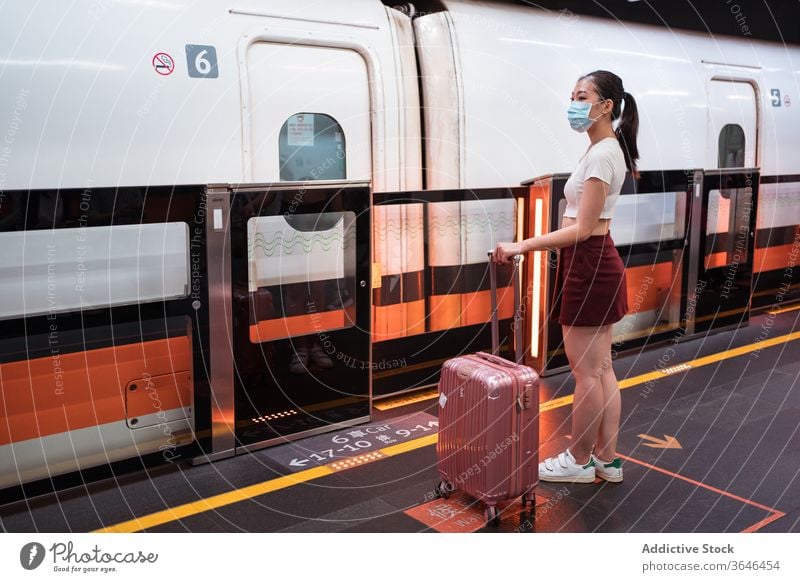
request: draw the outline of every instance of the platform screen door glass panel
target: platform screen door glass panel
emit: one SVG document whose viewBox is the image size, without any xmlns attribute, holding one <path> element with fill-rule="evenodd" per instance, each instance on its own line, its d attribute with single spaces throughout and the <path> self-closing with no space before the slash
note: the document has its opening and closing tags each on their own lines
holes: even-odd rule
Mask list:
<svg viewBox="0 0 800 582">
<path fill-rule="evenodd" d="M 697 281 L 697 302 L 695 312 L 695 333 L 746 323 L 749 317 L 753 268 L 753 255 L 755 224 L 755 202 L 758 196 L 758 173 L 753 170 L 722 170 L 705 172 L 702 203 L 697 211 L 700 215 L 700 231 L 698 235 L 701 249 L 697 249 L 701 261 L 698 266 Z"/>
<path fill-rule="evenodd" d="M 189 287 L 189 236 L 186 224 L 181 222 L 121 225 L 4 232 L 0 236 L 0 319 L 5 319 L 104 307 L 147 303 L 185 297 Z"/>
<path fill-rule="evenodd" d="M 684 333 L 686 328 L 684 316 L 686 300 L 683 291 L 686 286 L 689 258 L 687 243 L 693 188 L 690 178 L 694 171 L 672 170 L 668 171 L 642 171 L 636 180 L 628 174 L 623 185 L 610 226 L 610 235 L 624 264 L 628 310 L 624 317 L 611 327 L 616 352 L 622 352 Z M 548 311 L 544 352 L 546 357 L 544 370 L 548 373 L 567 368 L 568 364 L 563 348 L 562 326 Z M 566 202 L 563 190 L 569 175 L 561 174 L 552 177 L 550 229 L 561 227 Z M 549 311 L 557 300 L 557 254 L 552 252 L 548 266 L 547 298 L 545 302 Z"/>
<path fill-rule="evenodd" d="M 231 190 L 231 280 L 233 296 L 232 319 L 237 447 L 259 448 L 314 431 L 324 431 L 335 425 L 363 422 L 369 418 L 370 362 L 370 189 L 366 183 L 317 183 L 302 186 L 279 183 Z"/>
<path fill-rule="evenodd" d="M 714 189 L 709 192 L 708 209 L 706 224 L 706 241 L 704 263 L 705 269 L 735 265 L 746 261 L 749 248 L 748 230 L 750 209 L 752 209 L 751 192 L 738 188 L 731 188 L 722 190 Z"/>
<path fill-rule="evenodd" d="M 487 251 L 495 248 L 498 242 L 515 240 L 517 219 L 516 200 L 512 198 L 461 200 L 429 203 L 427 209 L 427 236 L 428 257 L 432 292 L 429 300 L 428 331 L 439 331 L 453 328 L 486 323 L 491 317 Z M 498 312 L 501 319 L 510 318 L 513 314 L 513 295 L 501 292 L 498 298 Z M 498 269 L 498 288 L 507 287 L 511 283 L 509 267 Z"/>
<path fill-rule="evenodd" d="M 686 215 L 687 193 L 683 191 L 668 191 L 624 195 L 619 198 L 611 232 L 616 246 L 624 249 L 629 310 L 625 317 L 613 326 L 615 342 L 628 341 L 679 328 L 681 324 L 681 287 L 683 252 L 683 241 L 686 230 Z"/>
<path fill-rule="evenodd" d="M 319 214 L 300 214 L 256 217 L 249 219 L 247 229 L 248 241 L 249 290 L 251 301 L 250 340 L 254 343 L 345 328 L 354 325 L 355 299 L 355 215 L 351 212 L 330 212 Z"/>
</svg>

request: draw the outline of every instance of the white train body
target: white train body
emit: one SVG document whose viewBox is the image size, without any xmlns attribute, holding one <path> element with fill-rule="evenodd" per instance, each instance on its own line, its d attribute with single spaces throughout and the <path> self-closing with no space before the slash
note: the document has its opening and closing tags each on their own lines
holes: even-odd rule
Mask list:
<svg viewBox="0 0 800 582">
<path fill-rule="evenodd" d="M 617 72 L 639 103 L 641 169 L 714 167 L 709 126 L 709 86 L 715 76 L 751 82 L 757 105 L 753 159 L 765 175 L 800 173 L 800 49 L 742 38 L 719 37 L 494 3 L 447 1 L 448 11 L 418 17 L 414 22 L 421 66 L 425 134 L 420 131 L 420 103 L 410 18 L 373 0 L 314 2 L 241 0 L 231 6 L 212 1 L 169 0 L 146 3 L 105 0 L 87 0 L 67 5 L 58 2 L 8 3 L 2 9 L 0 44 L 0 145 L 2 190 L 137 185 L 267 182 L 280 180 L 277 140 L 281 124 L 291 114 L 304 111 L 327 113 L 339 121 L 347 138 L 347 179 L 370 179 L 376 192 L 420 188 L 422 139 L 426 140 L 428 188 L 514 185 L 535 175 L 570 170 L 585 147 L 585 137 L 573 133 L 564 119 L 570 92 L 578 76 L 599 67 Z M 215 47 L 218 77 L 189 77 L 189 68 L 208 64 L 188 62 L 187 44 Z M 158 73 L 152 61 L 159 52 L 173 57 L 174 69 L 168 76 Z M 744 119 L 749 115 L 733 101 L 730 115 Z M 775 89 L 780 92 L 780 106 L 773 106 Z"/>
<path fill-rule="evenodd" d="M 730 124 L 741 126 L 747 143 L 737 165 L 761 168 L 761 176 L 795 176 L 761 189 L 758 228 L 800 225 L 800 49 L 747 38 L 719 37 L 540 10 L 512 4 L 444 0 L 445 11 L 410 17 L 375 0 L 236 0 L 224 3 L 217 0 L 81 0 L 69 3 L 50 0 L 34 3 L 15 1 L 0 5 L 0 193 L 17 190 L 276 182 L 330 177 L 332 169 L 340 168 L 344 179 L 370 181 L 375 192 L 514 186 L 533 176 L 570 171 L 588 144 L 585 136 L 574 133 L 565 119 L 570 93 L 579 75 L 604 68 L 618 73 L 640 106 L 640 170 L 717 168 L 720 129 Z M 121 419 L 102 425 L 0 444 L 0 488 L 157 450 L 168 440 L 154 420 L 152 429 L 134 431 Z M 318 115 L 332 118 L 331 140 L 315 144 L 313 128 Z M 175 432 L 191 428 L 188 411 L 177 406 L 174 411 Z M 295 155 L 300 146 L 334 148 L 314 156 Z"/>
</svg>

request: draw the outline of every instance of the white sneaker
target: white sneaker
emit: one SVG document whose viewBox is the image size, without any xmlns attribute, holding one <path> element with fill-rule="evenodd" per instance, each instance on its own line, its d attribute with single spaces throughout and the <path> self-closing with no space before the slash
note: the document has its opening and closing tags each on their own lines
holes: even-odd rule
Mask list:
<svg viewBox="0 0 800 582">
<path fill-rule="evenodd" d="M 575 459 L 568 449 L 556 457 L 548 458 L 542 463 L 539 464 L 539 477 L 540 481 L 553 482 L 590 483 L 595 482 L 595 463 L 591 455 L 589 461 L 584 465 L 577 464 Z"/>
<path fill-rule="evenodd" d="M 591 456 L 595 464 L 596 476 L 608 482 L 617 483 L 623 480 L 622 460 L 618 457 L 616 457 L 610 462 L 606 462 L 601 460 L 593 454 Z"/>
</svg>

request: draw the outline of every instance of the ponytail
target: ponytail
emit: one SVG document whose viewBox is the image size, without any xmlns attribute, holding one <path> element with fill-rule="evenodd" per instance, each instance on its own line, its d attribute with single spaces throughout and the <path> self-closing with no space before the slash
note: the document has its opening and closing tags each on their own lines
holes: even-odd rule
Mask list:
<svg viewBox="0 0 800 582">
<path fill-rule="evenodd" d="M 635 179 L 638 179 L 637 161 L 639 157 L 637 142 L 637 137 L 639 125 L 638 108 L 632 95 L 624 90 L 621 78 L 612 72 L 602 70 L 598 70 L 581 77 L 581 79 L 590 79 L 600 97 L 604 99 L 611 99 L 613 104 L 611 114 L 612 121 L 619 119 L 619 123 L 615 133 L 623 153 L 627 169 Z M 624 109 L 621 107 L 624 100 Z"/>
<path fill-rule="evenodd" d="M 639 158 L 637 142 L 637 137 L 639 125 L 638 111 L 636 103 L 633 97 L 630 93 L 623 91 L 623 97 L 624 105 L 620 122 L 615 131 L 618 140 L 624 155 L 626 165 L 628 170 L 634 178 L 638 178 L 639 175 L 636 167 L 636 163 Z"/>
</svg>

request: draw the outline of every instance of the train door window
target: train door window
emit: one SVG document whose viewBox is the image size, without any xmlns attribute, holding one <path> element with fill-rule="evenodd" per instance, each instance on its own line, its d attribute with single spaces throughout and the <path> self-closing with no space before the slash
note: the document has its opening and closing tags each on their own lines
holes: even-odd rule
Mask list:
<svg viewBox="0 0 800 582">
<path fill-rule="evenodd" d="M 344 132 L 338 122 L 329 115 L 318 113 L 296 113 L 285 121 L 279 133 L 279 149 L 280 181 L 289 181 L 337 180 L 346 178 L 346 145 Z"/>
<path fill-rule="evenodd" d="M 744 167 L 745 155 L 745 136 L 744 131 L 740 125 L 736 124 L 727 124 L 721 129 L 718 140 L 718 153 L 719 157 L 718 164 L 718 168 L 735 168 Z"/>
<path fill-rule="evenodd" d="M 253 217 L 248 223 L 249 291 L 251 297 L 250 324 L 250 341 L 256 343 L 312 334 L 350 327 L 355 323 L 355 269 L 356 265 L 355 214 L 348 211 Z"/>
</svg>

